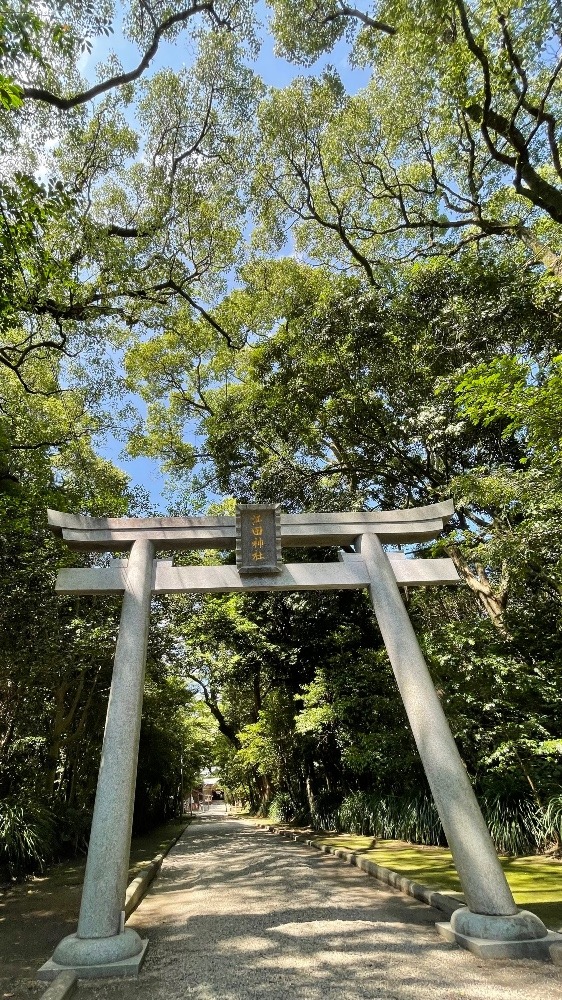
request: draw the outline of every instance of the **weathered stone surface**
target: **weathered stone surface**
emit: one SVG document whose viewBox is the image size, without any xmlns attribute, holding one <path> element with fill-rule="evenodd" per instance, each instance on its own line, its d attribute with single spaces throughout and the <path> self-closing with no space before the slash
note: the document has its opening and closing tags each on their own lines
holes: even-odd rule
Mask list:
<svg viewBox="0 0 562 1000">
<path fill-rule="evenodd" d="M 41 1000 L 65 1000 L 76 992 L 78 984 L 78 978 L 76 973 L 67 970 L 58 974 L 55 979 L 49 987 L 42 995 Z"/>
<path fill-rule="evenodd" d="M 546 961 L 553 960 L 553 952 L 562 940 L 562 936 L 551 931 L 547 931 L 544 937 L 523 940 L 503 939 L 492 939 L 477 937 L 471 937 L 454 931 L 450 923 L 436 923 L 436 928 L 441 937 L 448 942 L 454 943 L 480 957 L 486 959 L 534 959 L 540 961 Z"/>
<path fill-rule="evenodd" d="M 450 915 L 452 914 L 463 904 L 453 897 L 436 891 L 430 891 L 427 898 L 423 897 L 423 901 L 427 902 L 430 905 Z"/>
<path fill-rule="evenodd" d="M 512 940 L 516 941 L 534 939 L 540 939 L 546 937 L 547 931 L 545 926 L 538 916 L 528 911 L 523 910 L 511 915 L 491 915 L 472 912 L 466 907 L 461 907 L 454 912 L 451 918 L 451 927 L 454 932 L 469 937 L 496 940 Z"/>
<path fill-rule="evenodd" d="M 414 737 L 447 838 L 469 908 L 477 913 L 514 914 L 517 909 L 485 823 L 422 654 L 397 585 L 392 568 L 376 534 L 363 534 L 359 547 L 371 574 L 370 592 L 375 613 L 411 726 Z"/>
<path fill-rule="evenodd" d="M 161 867 L 165 854 L 165 852 L 156 856 L 151 862 L 128 886 L 126 892 L 124 910 L 126 919 L 130 916 L 144 896 Z"/>
<path fill-rule="evenodd" d="M 97 954 L 98 962 L 89 962 L 85 965 L 73 964 L 72 972 L 80 979 L 90 979 L 122 977 L 137 977 L 143 964 L 148 946 L 148 940 L 139 939 L 141 943 L 141 951 L 127 958 L 117 959 L 113 956 L 119 953 L 117 948 L 110 948 L 105 951 L 102 944 L 109 939 L 98 939 Z M 36 975 L 39 980 L 48 980 L 57 978 L 66 967 L 51 959 L 43 965 Z M 88 957 L 93 957 L 96 947 L 89 953 Z M 120 938 L 125 935 L 116 935 Z M 105 954 L 109 956 L 104 960 Z"/>
<path fill-rule="evenodd" d="M 49 526 L 73 548 L 102 551 L 128 549 L 138 537 L 150 538 L 158 548 L 203 548 L 234 549 L 236 545 L 235 517 L 133 518 L 93 518 L 48 510 Z M 347 545 L 352 543 L 354 538 L 366 531 L 376 531 L 381 540 L 394 543 L 429 539 L 437 536 L 443 529 L 444 523 L 454 512 L 452 500 L 424 507 L 390 511 L 294 514 L 281 514 L 281 543 L 287 547 L 323 545 Z"/>
<path fill-rule="evenodd" d="M 80 966 L 114 962 L 126 960 L 138 955 L 143 949 L 143 944 L 139 936 L 134 930 L 128 928 L 110 937 L 98 937 L 82 938 L 75 934 L 69 935 L 60 942 L 53 955 L 53 961 L 60 966 L 76 968 Z"/>
<path fill-rule="evenodd" d="M 556 965 L 562 966 L 562 939 L 561 941 L 552 942 L 549 952 L 550 956 L 552 962 Z"/>
<path fill-rule="evenodd" d="M 127 572 L 127 588 L 124 595 L 106 723 L 78 929 L 80 938 L 109 937 L 118 933 L 126 892 L 144 678 L 149 621 L 152 571 L 154 548 L 150 541 L 143 539 L 136 542 L 131 552 Z"/>
<path fill-rule="evenodd" d="M 149 621 L 154 548 L 151 541 L 141 538 L 134 545 L 129 559 L 107 716 L 77 934 L 63 939 L 52 956 L 55 964 L 74 968 L 105 965 L 130 959 L 143 953 L 143 943 L 133 930 L 121 932 L 127 880 L 145 666 Z M 131 974 L 134 962 L 122 970 L 119 974 Z"/>
<path fill-rule="evenodd" d="M 312 590 L 360 589 L 368 586 L 370 579 L 363 560 L 342 553 L 342 562 L 282 564 L 275 575 L 241 575 L 237 567 L 231 565 L 188 567 L 173 567 L 170 561 L 156 560 L 154 570 L 152 593 L 208 592 L 213 593 L 229 592 L 233 590 L 258 591 L 280 590 L 285 591 Z M 397 583 L 401 586 L 414 587 L 418 586 L 457 585 L 461 582 L 451 559 L 401 559 L 398 554 L 391 554 L 389 558 Z M 58 593 L 98 594 L 123 592 L 126 585 L 126 570 L 120 567 L 106 569 L 96 568 L 62 569 L 57 576 L 56 589 Z"/>
</svg>

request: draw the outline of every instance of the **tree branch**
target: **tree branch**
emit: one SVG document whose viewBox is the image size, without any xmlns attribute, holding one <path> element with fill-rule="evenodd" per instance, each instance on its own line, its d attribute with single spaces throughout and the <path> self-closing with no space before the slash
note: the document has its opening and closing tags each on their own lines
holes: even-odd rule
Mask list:
<svg viewBox="0 0 562 1000">
<path fill-rule="evenodd" d="M 350 7 L 346 5 L 342 5 L 340 9 L 324 17 L 321 23 L 326 24 L 343 17 L 350 18 L 360 21 L 367 26 L 388 34 L 392 36 L 397 33 L 397 29 L 384 22 L 375 19 L 356 8 Z"/>
<path fill-rule="evenodd" d="M 188 8 L 171 15 L 155 28 L 151 43 L 137 67 L 127 73 L 118 74 L 84 91 L 69 98 L 60 97 L 45 89 L 32 87 L 22 87 L 22 96 L 26 99 L 31 99 L 41 101 L 62 110 L 68 110 L 83 104 L 108 91 L 134 81 L 143 74 L 156 54 L 162 38 L 171 27 L 185 22 L 195 15 L 201 13 L 207 13 L 215 23 L 217 27 L 229 28 L 229 20 L 219 17 L 214 8 L 213 0 L 209 2 L 194 3 Z"/>
<path fill-rule="evenodd" d="M 527 140 L 520 130 L 504 116 L 491 109 L 485 110 L 476 105 L 466 109 L 468 115 L 475 123 L 479 124 L 483 133 L 490 128 L 506 139 L 517 156 L 508 156 L 498 151 L 492 144 L 490 151 L 494 159 L 515 168 L 514 188 L 516 192 L 534 205 L 543 209 L 557 222 L 562 223 L 562 193 L 545 179 L 533 166 L 530 161 Z"/>
<path fill-rule="evenodd" d="M 199 685 L 202 691 L 205 702 L 217 722 L 219 730 L 232 744 L 237 750 L 241 750 L 241 741 L 233 728 L 227 721 L 221 711 L 216 701 L 207 687 L 200 678 L 191 673 L 186 673 L 186 677 Z"/>
</svg>

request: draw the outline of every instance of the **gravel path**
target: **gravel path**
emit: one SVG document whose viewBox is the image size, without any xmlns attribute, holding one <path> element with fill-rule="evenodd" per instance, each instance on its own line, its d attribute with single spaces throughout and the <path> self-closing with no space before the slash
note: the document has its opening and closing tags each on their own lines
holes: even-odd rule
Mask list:
<svg viewBox="0 0 562 1000">
<path fill-rule="evenodd" d="M 79 996 L 87 1000 L 294 1000 L 493 1000 L 562 1000 L 562 968 L 536 962 L 485 962 L 441 940 L 432 926 L 443 914 L 384 885 L 338 860 L 239 821 L 209 817 L 193 824 L 168 855 L 157 881 L 128 924 L 151 940 L 145 965 L 139 979 L 80 984 Z"/>
</svg>

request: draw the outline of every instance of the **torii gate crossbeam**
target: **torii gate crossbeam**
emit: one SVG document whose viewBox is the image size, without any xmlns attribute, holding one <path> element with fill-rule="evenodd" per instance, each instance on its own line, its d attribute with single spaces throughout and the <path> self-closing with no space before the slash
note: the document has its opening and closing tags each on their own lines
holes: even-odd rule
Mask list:
<svg viewBox="0 0 562 1000">
<path fill-rule="evenodd" d="M 270 576 L 232 566 L 180 567 L 154 558 L 158 550 L 197 548 L 227 550 L 238 546 L 235 517 L 120 519 L 87 517 L 48 511 L 49 525 L 72 548 L 93 551 L 131 551 L 128 560 L 115 560 L 109 569 L 68 569 L 60 571 L 56 588 L 59 593 L 124 593 L 77 934 L 64 938 L 38 975 L 48 980 L 64 969 L 75 969 L 79 976 L 94 977 L 138 974 L 147 946 L 132 929 L 124 927 L 124 903 L 129 856 L 151 593 L 367 588 L 468 905 L 454 913 L 449 924 L 437 925 L 444 936 L 485 957 L 547 957 L 552 940 L 558 940 L 534 914 L 517 909 L 411 624 L 398 587 L 460 583 L 451 559 L 409 559 L 385 552 L 381 543 L 415 542 L 436 537 L 453 513 L 452 501 L 424 507 L 397 511 L 277 515 L 281 547 L 354 546 L 354 552 L 341 552 L 339 563 L 277 564 Z"/>
</svg>

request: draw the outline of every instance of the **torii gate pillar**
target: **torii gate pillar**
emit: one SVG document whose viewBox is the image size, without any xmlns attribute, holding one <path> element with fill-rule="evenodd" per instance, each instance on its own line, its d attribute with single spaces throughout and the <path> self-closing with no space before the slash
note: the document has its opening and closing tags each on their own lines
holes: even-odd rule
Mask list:
<svg viewBox="0 0 562 1000">
<path fill-rule="evenodd" d="M 442 936 L 484 957 L 496 958 L 523 957 L 548 958 L 550 945 L 560 937 L 548 931 L 542 921 L 533 913 L 518 909 L 500 864 L 486 824 L 456 745 L 397 585 L 390 562 L 376 534 L 363 534 L 357 547 L 364 559 L 370 578 L 369 590 L 374 610 L 416 743 L 462 887 L 467 906 L 454 911 L 450 922 L 436 925 Z"/>
<path fill-rule="evenodd" d="M 52 964 L 75 969 L 81 976 L 120 975 L 138 974 L 148 944 L 133 929 L 124 927 L 124 902 L 127 884 L 143 694 L 155 547 L 150 539 L 139 538 L 133 544 L 129 557 L 106 722 L 77 933 L 63 939 L 53 954 Z"/>
<path fill-rule="evenodd" d="M 131 550 L 126 568 L 61 570 L 56 589 L 63 593 L 124 593 L 78 928 L 77 933 L 64 938 L 38 974 L 41 979 L 52 979 L 62 970 L 73 969 L 82 977 L 137 975 L 148 944 L 124 924 L 124 904 L 129 857 L 151 593 L 337 589 L 355 589 L 367 587 L 429 783 L 459 875 L 467 905 L 454 913 L 450 923 L 438 925 L 441 934 L 484 957 L 548 957 L 550 945 L 561 936 L 548 932 L 539 917 L 516 906 L 430 676 L 398 588 L 460 582 L 450 559 L 412 560 L 386 555 L 381 542 L 408 542 L 435 537 L 454 510 L 449 502 L 406 511 L 287 515 L 275 513 L 277 548 L 270 546 L 270 575 L 232 566 L 176 567 L 154 560 L 156 549 L 235 548 L 250 559 L 263 560 L 260 505 L 250 505 L 256 539 L 244 548 L 233 518 L 96 519 L 49 512 L 50 525 L 74 548 L 100 551 Z M 340 563 L 287 565 L 276 561 L 281 546 L 356 545 L 354 554 L 342 553 Z"/>
</svg>

